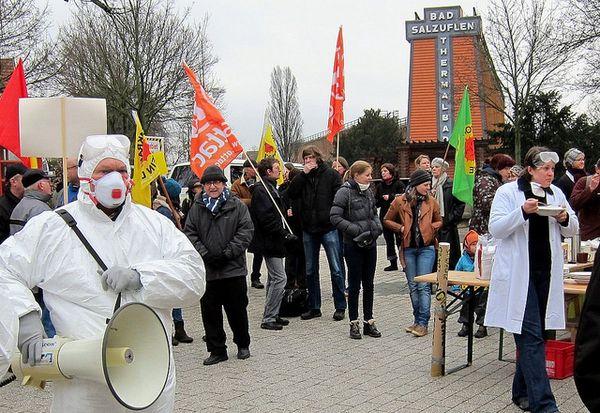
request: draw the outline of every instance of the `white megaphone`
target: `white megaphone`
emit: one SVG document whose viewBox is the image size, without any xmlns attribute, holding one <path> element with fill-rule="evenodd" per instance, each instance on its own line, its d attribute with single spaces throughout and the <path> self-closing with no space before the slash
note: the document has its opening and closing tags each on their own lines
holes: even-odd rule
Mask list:
<svg viewBox="0 0 600 413">
<path fill-rule="evenodd" d="M 43 388 L 46 381 L 68 380 L 77 378 L 90 380 L 106 384 L 117 401 L 128 409 L 137 410 L 145 409 L 154 403 L 162 393 L 167 381 L 170 364 L 170 351 L 169 338 L 159 317 L 154 310 L 142 303 L 129 303 L 119 308 L 108 323 L 103 335 L 92 339 L 71 340 L 66 338 L 57 337 L 43 340 L 41 362 L 32 367 L 22 363 L 21 354 L 16 351 L 11 361 L 12 371 L 22 384 Z"/>
</svg>

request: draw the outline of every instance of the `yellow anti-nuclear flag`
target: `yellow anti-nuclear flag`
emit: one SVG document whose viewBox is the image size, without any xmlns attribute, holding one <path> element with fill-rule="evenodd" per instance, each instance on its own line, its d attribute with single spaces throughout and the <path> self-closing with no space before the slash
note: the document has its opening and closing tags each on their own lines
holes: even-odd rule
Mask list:
<svg viewBox="0 0 600 413">
<path fill-rule="evenodd" d="M 272 130 L 272 126 L 268 124 L 265 132 L 261 139 L 261 140 L 256 160 L 259 162 L 263 159 L 268 157 L 272 157 L 278 160 L 280 165 L 280 174 L 277 180 L 277 184 L 279 185 L 283 184 L 284 180 L 284 174 L 283 176 L 284 166 L 283 161 L 278 151 L 276 143 L 273 136 Z"/>
<path fill-rule="evenodd" d="M 134 168 L 132 194 L 132 201 L 151 208 L 151 194 L 150 183 L 159 176 L 168 173 L 165 159 L 164 152 L 151 152 L 150 147 L 148 143 L 136 110 L 131 112 L 136 124 L 136 132 L 134 156 Z"/>
</svg>

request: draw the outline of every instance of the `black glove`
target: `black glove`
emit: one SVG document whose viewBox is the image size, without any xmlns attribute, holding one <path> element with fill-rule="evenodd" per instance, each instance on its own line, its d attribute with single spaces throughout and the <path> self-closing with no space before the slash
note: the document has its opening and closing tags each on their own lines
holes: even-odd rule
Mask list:
<svg viewBox="0 0 600 413">
<path fill-rule="evenodd" d="M 286 232 L 286 233 L 284 236 L 284 242 L 287 244 L 293 243 L 298 241 L 299 239 L 299 237 L 292 233 Z"/>
<path fill-rule="evenodd" d="M 220 266 L 227 261 L 227 259 L 224 253 L 220 252 L 211 252 L 209 251 L 203 256 L 202 257 L 206 265 L 213 267 L 217 267 Z"/>
</svg>

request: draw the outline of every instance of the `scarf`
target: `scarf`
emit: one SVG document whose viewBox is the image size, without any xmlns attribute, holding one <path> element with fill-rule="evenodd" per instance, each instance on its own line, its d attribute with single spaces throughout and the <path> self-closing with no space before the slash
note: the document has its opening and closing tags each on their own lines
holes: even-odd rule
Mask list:
<svg viewBox="0 0 600 413">
<path fill-rule="evenodd" d="M 443 188 L 442 188 L 448 177 L 447 173 L 443 172 L 438 179 L 433 178 L 432 186 L 434 194 L 439 206 L 441 218 L 445 216 L 445 210 L 444 199 Z"/>
<path fill-rule="evenodd" d="M 413 214 L 412 227 L 411 225 L 412 239 L 414 240 L 416 248 L 421 248 L 423 245 L 422 235 L 421 234 L 419 224 L 419 220 L 421 213 L 421 205 L 426 199 L 426 195 L 422 195 L 417 192 L 416 195 L 416 201 L 412 209 Z"/>
<path fill-rule="evenodd" d="M 231 194 L 228 188 L 225 188 L 222 194 L 217 198 L 212 198 L 205 192 L 202 193 L 202 200 L 207 209 L 209 209 L 213 215 L 217 215 L 221 208 L 225 203 L 231 196 Z"/>
</svg>

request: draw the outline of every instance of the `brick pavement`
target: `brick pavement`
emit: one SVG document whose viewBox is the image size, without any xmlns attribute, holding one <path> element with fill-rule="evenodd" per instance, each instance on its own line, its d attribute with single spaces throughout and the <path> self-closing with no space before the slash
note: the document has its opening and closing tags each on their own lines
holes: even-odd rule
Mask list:
<svg viewBox="0 0 600 413">
<path fill-rule="evenodd" d="M 384 246 L 378 246 L 379 261 L 375 282 L 375 316 L 383 337 L 379 339 L 366 337 L 361 340 L 348 339 L 348 320 L 337 322 L 331 318 L 334 311 L 328 274 L 322 277 L 323 299 L 323 317 L 307 321 L 292 318 L 289 326 L 282 331 L 266 331 L 259 328 L 264 301 L 264 290 L 249 289 L 250 303 L 249 308 L 252 358 L 242 361 L 235 359 L 236 349 L 232 342 L 229 361 L 212 366 L 203 366 L 202 361 L 207 355 L 204 344 L 200 339 L 202 332 L 198 307 L 184 309 L 187 330 L 196 340 L 190 345 L 181 344 L 174 348 L 178 381 L 175 412 L 221 411 L 234 412 L 363 412 L 521 412 L 509 400 L 514 363 L 497 360 L 498 344 L 498 329 L 489 329 L 490 337 L 474 341 L 474 363 L 471 367 L 441 378 L 430 378 L 431 334 L 423 338 L 416 338 L 404 332 L 404 327 L 412 323 L 411 307 L 404 275 L 400 272 L 385 273 L 381 270 L 386 264 Z M 14 383 L 0 390 L 0 412 L 48 412 L 50 392 L 23 388 Z M 573 379 L 551 380 L 552 387 L 562 413 L 587 412 L 577 394 Z M 454 315 L 448 322 L 447 353 L 447 369 L 465 361 L 466 339 L 456 337 L 459 326 Z M 514 358 L 514 344 L 510 336 L 505 336 L 505 358 Z M 320 268 L 328 268 L 323 253 Z"/>
</svg>

